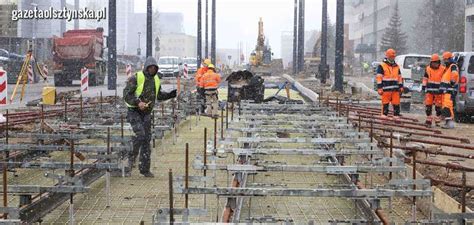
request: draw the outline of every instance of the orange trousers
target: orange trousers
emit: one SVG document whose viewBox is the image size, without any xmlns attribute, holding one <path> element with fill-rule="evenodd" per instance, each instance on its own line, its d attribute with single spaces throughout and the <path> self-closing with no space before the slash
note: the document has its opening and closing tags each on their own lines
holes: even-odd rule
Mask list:
<svg viewBox="0 0 474 225">
<path fill-rule="evenodd" d="M 450 93 L 444 93 L 442 97 L 442 107 L 443 115 L 445 118 L 446 119 L 453 119 L 454 114 L 454 110 L 452 98 Z"/>
<path fill-rule="evenodd" d="M 382 95 L 382 103 L 383 105 L 388 104 L 396 105 L 400 105 L 400 92 L 398 91 L 384 91 Z"/>
<path fill-rule="evenodd" d="M 440 107 L 442 106 L 443 96 L 444 95 L 440 94 L 426 93 L 425 96 L 425 105 L 428 106 L 434 105 Z"/>
</svg>

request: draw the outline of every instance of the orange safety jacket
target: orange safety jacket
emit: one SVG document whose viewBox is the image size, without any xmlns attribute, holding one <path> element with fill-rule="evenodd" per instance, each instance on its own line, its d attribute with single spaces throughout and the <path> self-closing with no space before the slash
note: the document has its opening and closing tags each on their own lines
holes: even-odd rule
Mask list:
<svg viewBox="0 0 474 225">
<path fill-rule="evenodd" d="M 201 84 L 201 80 L 203 76 L 208 70 L 208 68 L 206 67 L 201 67 L 201 69 L 200 67 L 196 73 L 195 78 L 195 83 L 196 87 L 200 88 L 204 87 Z"/>
<path fill-rule="evenodd" d="M 212 70 L 208 70 L 208 72 L 204 74 L 202 78 L 201 79 L 201 85 L 206 89 L 217 89 L 221 80 L 221 76 L 213 71 Z"/>
<path fill-rule="evenodd" d="M 425 88 L 426 92 L 434 94 L 440 94 L 440 90 L 441 82 L 443 75 L 446 69 L 446 67 L 442 65 L 440 65 L 438 69 L 431 68 L 430 66 L 427 66 L 425 72 L 423 80 L 423 87 Z"/>
<path fill-rule="evenodd" d="M 440 86 L 440 90 L 444 92 L 446 92 L 452 94 L 458 89 L 459 78 L 459 74 L 457 65 L 453 63 L 446 69 L 442 77 Z"/>
<path fill-rule="evenodd" d="M 389 63 L 384 60 L 377 70 L 377 74 L 376 78 L 377 82 L 377 87 L 379 90 L 388 91 L 400 91 L 401 88 L 403 88 L 403 79 L 401 75 L 399 66 L 396 63 L 392 64 Z"/>
</svg>

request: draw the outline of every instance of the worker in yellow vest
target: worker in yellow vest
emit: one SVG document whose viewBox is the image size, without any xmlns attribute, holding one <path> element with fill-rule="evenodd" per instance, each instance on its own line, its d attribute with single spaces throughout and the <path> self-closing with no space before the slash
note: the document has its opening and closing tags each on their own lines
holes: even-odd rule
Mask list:
<svg viewBox="0 0 474 225">
<path fill-rule="evenodd" d="M 165 100 L 175 98 L 177 94 L 175 89 L 169 93 L 167 93 L 162 91 L 159 77 L 158 76 L 158 66 L 156 60 L 152 57 L 148 57 L 145 62 L 144 69 L 129 78 L 123 91 L 124 101 L 128 108 L 127 117 L 127 121 L 130 123 L 135 135 L 132 139 L 133 145 L 133 149 L 129 156 L 129 165 L 130 171 L 135 166 L 135 162 L 138 155 L 140 152 L 139 165 L 139 170 L 142 175 L 146 177 L 154 177 L 153 173 L 150 170 L 150 163 L 151 151 L 150 147 L 151 135 L 151 114 L 156 100 Z"/>
</svg>

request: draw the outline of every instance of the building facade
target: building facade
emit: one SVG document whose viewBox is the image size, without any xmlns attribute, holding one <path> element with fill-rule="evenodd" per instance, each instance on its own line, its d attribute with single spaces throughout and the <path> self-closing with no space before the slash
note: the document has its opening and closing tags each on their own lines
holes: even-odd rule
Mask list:
<svg viewBox="0 0 474 225">
<path fill-rule="evenodd" d="M 353 41 L 355 53 L 365 61 L 379 60 L 383 55 L 383 50 L 380 49 L 380 45 L 382 37 L 393 13 L 397 1 L 399 5 L 399 14 L 402 19 L 402 30 L 407 36 L 407 46 L 408 52 L 416 53 L 415 39 L 417 38 L 412 30 L 414 21 L 416 21 L 419 12 L 423 5 L 424 1 L 402 0 L 395 1 L 391 0 L 345 0 L 345 21 L 349 26 L 349 40 Z"/>
<path fill-rule="evenodd" d="M 17 35 L 17 27 L 18 21 L 13 21 L 11 15 L 12 11 L 17 9 L 18 5 L 17 6 L 17 1 L 5 0 L 0 0 L 0 36 L 7 37 L 16 37 Z"/>
</svg>

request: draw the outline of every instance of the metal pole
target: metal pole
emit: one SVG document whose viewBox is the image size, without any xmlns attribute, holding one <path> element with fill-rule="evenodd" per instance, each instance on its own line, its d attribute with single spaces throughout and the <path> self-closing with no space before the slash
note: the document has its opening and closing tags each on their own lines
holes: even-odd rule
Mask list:
<svg viewBox="0 0 474 225">
<path fill-rule="evenodd" d="M 466 173 L 467 172 L 463 171 L 462 176 L 462 182 L 461 199 L 461 212 L 464 213 L 466 212 L 466 196 L 467 192 L 466 183 L 467 182 Z"/>
<path fill-rule="evenodd" d="M 297 56 L 297 60 L 296 62 L 297 66 L 297 70 L 296 72 L 298 73 L 302 71 L 301 64 L 301 58 L 303 57 L 302 55 L 301 48 L 305 46 L 303 44 L 304 38 L 302 41 L 304 31 L 303 24 L 302 19 L 303 21 L 303 0 L 299 0 L 299 6 L 298 25 L 298 41 Z"/>
<path fill-rule="evenodd" d="M 208 26 L 209 28 L 208 9 L 208 0 L 206 0 L 205 5 L 206 3 L 205 10 L 205 58 L 209 58 L 209 36 L 209 31 Z"/>
<path fill-rule="evenodd" d="M 217 149 L 217 117 L 214 117 L 214 140 L 213 151 L 213 155 L 216 155 L 217 151 L 216 147 Z"/>
<path fill-rule="evenodd" d="M 212 20 L 211 39 L 211 59 L 212 63 L 217 64 L 216 59 L 216 0 L 212 0 Z"/>
<path fill-rule="evenodd" d="M 304 66 L 305 48 L 305 0 L 302 0 L 301 20 L 302 25 L 301 26 L 301 32 L 300 36 L 301 40 L 300 51 L 300 67 L 299 65 L 300 71 L 304 71 Z"/>
<path fill-rule="evenodd" d="M 342 94 L 343 90 L 343 83 L 344 63 L 343 65 L 344 59 L 344 0 L 337 0 L 337 6 L 336 29 L 336 47 L 335 56 L 336 54 L 335 61 L 335 90 L 341 92 Z"/>
<path fill-rule="evenodd" d="M 108 48 L 108 60 L 107 65 L 108 73 L 107 71 L 108 77 L 108 90 L 115 90 L 116 88 L 116 69 L 117 71 L 116 62 L 117 64 L 116 57 L 116 0 L 109 0 L 109 12 L 108 29 L 109 29 L 107 46 Z"/>
<path fill-rule="evenodd" d="M 189 145 L 190 144 L 186 143 L 185 156 L 185 190 L 187 191 L 189 186 L 188 187 L 189 177 Z M 185 208 L 188 209 L 188 202 L 189 200 L 188 195 L 186 192 L 185 197 Z"/>
<path fill-rule="evenodd" d="M 9 152 L 7 151 L 5 151 L 5 161 L 3 165 L 3 190 L 3 205 L 4 207 L 8 207 L 8 188 L 7 169 L 7 164 L 9 156 Z M 9 132 L 8 134 L 9 128 L 9 113 L 7 108 L 6 113 L 6 120 L 5 129 L 6 135 L 5 144 L 8 145 L 9 143 Z M 8 214 L 6 213 L 3 214 L 3 219 L 7 219 Z"/>
<path fill-rule="evenodd" d="M 198 5 L 197 26 L 197 68 L 199 68 L 201 67 L 202 57 L 202 0 L 198 0 Z"/>
<path fill-rule="evenodd" d="M 79 0 L 74 0 L 74 7 L 76 11 L 79 11 Z M 74 29 L 79 29 L 79 19 L 75 19 L 74 22 Z"/>
<path fill-rule="evenodd" d="M 174 224 L 174 214 L 173 209 L 174 211 L 173 204 L 173 178 L 172 169 L 169 169 L 169 216 L 170 214 L 169 222 L 170 224 Z"/>
<path fill-rule="evenodd" d="M 393 131 L 391 128 L 390 133 L 390 147 L 389 147 L 390 149 L 389 150 L 390 158 L 394 157 L 393 156 Z M 389 175 L 389 180 L 392 180 L 392 172 L 390 172 Z M 390 167 L 392 166 L 392 162 L 390 162 Z"/>
<path fill-rule="evenodd" d="M 297 58 L 298 38 L 298 1 L 296 0 L 294 2 L 294 18 L 293 37 L 293 59 L 292 63 L 293 69 L 293 74 L 296 74 L 297 72 L 297 62 L 298 62 Z"/>
<path fill-rule="evenodd" d="M 110 194 L 110 169 L 107 169 L 106 172 L 106 188 L 106 207 L 110 207 L 111 203 Z M 111 152 L 110 139 L 111 138 L 110 127 L 107 127 L 107 156 L 110 156 Z M 106 161 L 110 163 L 110 159 L 106 159 L 108 160 Z"/>
<path fill-rule="evenodd" d="M 220 137 L 221 135 L 221 140 L 225 139 L 224 138 L 224 110 L 222 107 L 221 112 L 221 127 L 220 131 L 221 133 Z"/>
<path fill-rule="evenodd" d="M 147 8 L 146 27 L 146 56 L 148 57 L 152 56 L 152 42 L 153 44 L 152 35 L 152 0 L 147 0 Z"/>
<path fill-rule="evenodd" d="M 328 23 L 327 18 L 328 20 L 327 13 L 327 0 L 323 0 L 322 5 L 322 19 L 321 40 L 321 62 L 319 70 L 320 68 L 321 83 L 324 84 L 326 83 L 327 74 L 328 70 L 327 59 L 327 33 Z"/>
<path fill-rule="evenodd" d="M 69 175 L 72 179 L 73 178 L 75 173 L 74 170 L 74 140 L 70 140 L 70 164 Z M 72 193 L 70 193 L 69 219 L 69 224 L 73 225 L 74 223 L 74 209 L 73 200 L 74 194 Z"/>
</svg>

